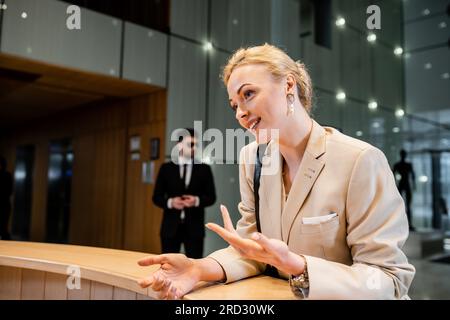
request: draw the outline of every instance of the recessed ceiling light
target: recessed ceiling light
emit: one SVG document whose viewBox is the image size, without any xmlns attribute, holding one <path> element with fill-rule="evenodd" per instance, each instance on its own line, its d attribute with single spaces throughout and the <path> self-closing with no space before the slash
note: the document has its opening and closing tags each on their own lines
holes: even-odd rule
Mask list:
<svg viewBox="0 0 450 320">
<path fill-rule="evenodd" d="M 402 48 L 398 46 L 398 48 L 397 46 L 394 50 L 394 54 L 398 56 L 402 55 L 403 51 L 403 50 Z"/>
<path fill-rule="evenodd" d="M 372 33 L 370 33 L 367 37 L 367 41 L 372 43 L 376 41 L 377 37 L 376 34 Z"/>
<path fill-rule="evenodd" d="M 343 17 L 339 17 L 336 21 L 335 23 L 337 25 L 335 26 L 342 27 L 345 25 L 346 21 Z"/>
<path fill-rule="evenodd" d="M 446 72 L 442 74 L 441 77 L 442 79 L 446 80 L 450 78 L 450 74 L 447 72 Z"/>
<path fill-rule="evenodd" d="M 404 116 L 405 115 L 405 111 L 402 109 L 400 108 L 395 111 L 395 115 L 400 118 Z"/>
<path fill-rule="evenodd" d="M 397 133 L 401 131 L 400 130 L 398 127 L 394 127 L 392 130 L 393 133 Z"/>
<path fill-rule="evenodd" d="M 26 19 L 28 16 L 26 12 L 22 12 L 21 17 L 24 19 Z"/>
<path fill-rule="evenodd" d="M 205 42 L 203 47 L 205 51 L 211 51 L 213 48 L 213 46 L 211 42 L 207 41 Z"/>
<path fill-rule="evenodd" d="M 5 4 L 3 4 L 0 8 L 1 9 L 6 10 L 7 9 L 7 5 Z"/>
<path fill-rule="evenodd" d="M 380 123 L 378 122 L 373 122 L 372 124 L 373 128 L 379 128 L 380 127 Z"/>
<path fill-rule="evenodd" d="M 423 10 L 422 13 L 424 15 L 429 15 L 430 14 L 430 10 L 427 8 Z"/>
<path fill-rule="evenodd" d="M 373 110 L 377 109 L 378 105 L 376 101 L 370 101 L 368 104 L 368 108 L 371 110 Z"/>
<path fill-rule="evenodd" d="M 425 63 L 424 67 L 426 70 L 430 70 L 432 68 L 432 64 L 430 62 L 426 62 L 428 63 Z"/>
<path fill-rule="evenodd" d="M 363 132 L 361 131 L 357 131 L 356 133 L 356 137 L 357 136 L 359 137 L 363 135 Z"/>
<path fill-rule="evenodd" d="M 418 180 L 422 183 L 426 183 L 428 181 L 428 177 L 425 175 L 421 175 Z"/>
<path fill-rule="evenodd" d="M 238 25 L 238 19 L 233 19 L 232 22 L 233 25 Z"/>
<path fill-rule="evenodd" d="M 442 29 L 447 27 L 447 25 L 445 21 L 443 21 L 439 23 L 439 28 L 441 28 Z"/>
<path fill-rule="evenodd" d="M 336 99 L 341 101 L 346 99 L 346 96 L 345 92 L 341 91 L 339 91 L 336 95 Z"/>
</svg>

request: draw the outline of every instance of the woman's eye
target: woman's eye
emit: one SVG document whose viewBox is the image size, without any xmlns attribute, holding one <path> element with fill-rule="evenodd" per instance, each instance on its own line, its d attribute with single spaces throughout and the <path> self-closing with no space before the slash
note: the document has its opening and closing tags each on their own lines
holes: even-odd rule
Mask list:
<svg viewBox="0 0 450 320">
<path fill-rule="evenodd" d="M 231 105 L 232 110 L 233 110 L 235 113 L 237 109 L 237 105 Z"/>
<path fill-rule="evenodd" d="M 248 90 L 246 91 L 245 91 L 243 95 L 245 99 L 246 99 L 250 98 L 253 94 L 253 91 L 252 90 Z"/>
</svg>

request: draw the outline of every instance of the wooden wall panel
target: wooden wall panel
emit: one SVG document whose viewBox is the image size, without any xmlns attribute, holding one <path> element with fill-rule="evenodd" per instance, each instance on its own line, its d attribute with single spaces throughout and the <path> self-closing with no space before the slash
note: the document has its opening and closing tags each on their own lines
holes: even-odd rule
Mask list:
<svg viewBox="0 0 450 320">
<path fill-rule="evenodd" d="M 36 145 L 36 157 L 33 187 L 31 234 L 31 241 L 44 241 L 47 207 L 48 146 L 50 141 L 56 139 L 71 138 L 74 152 L 69 235 L 69 243 L 83 245 L 118 248 L 124 248 L 155 253 L 160 252 L 159 233 L 162 211 L 152 204 L 153 185 L 144 184 L 141 180 L 141 171 L 142 161 L 149 160 L 150 138 L 156 137 L 160 138 L 160 159 L 156 161 L 155 176 L 164 160 L 165 149 L 166 91 L 160 91 L 136 98 L 103 101 L 76 108 L 26 126 L 15 129 L 7 139 L 0 142 L 9 159 L 14 159 L 16 146 L 27 144 Z M 140 134 L 142 139 L 141 160 L 134 163 L 130 161 L 129 146 L 129 137 L 134 134 Z M 14 169 L 14 162 L 9 166 Z"/>
<path fill-rule="evenodd" d="M 155 300 L 148 296 L 140 294 L 137 294 L 137 300 Z"/>
<path fill-rule="evenodd" d="M 36 270 L 28 269 L 22 269 L 22 277 L 21 300 L 43 300 L 44 298 L 45 284 L 45 280 L 46 276 L 45 272 Z"/>
<path fill-rule="evenodd" d="M 45 276 L 45 280 L 44 299 L 47 300 L 67 300 L 67 286 L 66 282 L 67 280 L 67 276 L 62 274 L 51 273 L 47 272 Z"/>
<path fill-rule="evenodd" d="M 11 267 L 0 266 L 0 283 L 2 284 L 0 287 L 0 300 L 19 300 L 21 296 L 21 275 L 22 269 Z"/>
<path fill-rule="evenodd" d="M 140 161 L 131 160 L 130 154 L 127 155 L 126 196 L 126 206 L 125 226 L 124 249 L 141 251 L 155 253 L 159 253 L 161 249 L 160 246 L 159 231 L 162 218 L 162 210 L 155 206 L 152 202 L 152 197 L 154 184 L 144 184 L 141 177 L 142 171 L 142 162 L 150 160 L 150 138 L 160 138 L 160 158 L 155 161 L 155 165 L 154 180 L 156 178 L 159 168 L 164 161 L 165 147 L 164 143 L 165 139 L 166 100 L 166 96 L 164 92 L 133 100 L 129 117 L 128 141 L 133 136 L 141 136 L 141 144 Z"/>
<path fill-rule="evenodd" d="M 45 140 L 40 140 L 34 145 L 36 146 L 35 153 L 35 157 L 33 177 L 33 187 L 31 216 L 30 237 L 31 241 L 41 242 L 45 241 L 46 229 L 47 203 L 48 173 L 49 151 L 49 142 Z"/>
<path fill-rule="evenodd" d="M 91 294 L 90 299 L 93 300 L 112 300 L 113 298 L 113 287 L 109 285 L 93 281 L 91 283 Z"/>
<path fill-rule="evenodd" d="M 137 298 L 137 293 L 129 290 L 123 289 L 118 287 L 114 287 L 113 290 L 113 300 L 136 300 Z"/>
<path fill-rule="evenodd" d="M 93 199 L 94 187 L 92 180 L 94 169 L 93 164 L 95 157 L 95 143 L 93 135 L 77 136 L 73 141 L 74 156 L 72 183 L 71 208 L 69 232 L 69 238 L 71 243 L 83 245 L 93 244 L 95 232 L 91 230 L 94 225 L 92 199 Z"/>
<path fill-rule="evenodd" d="M 67 299 L 70 300 L 88 300 L 90 299 L 91 291 L 91 281 L 89 280 L 84 279 L 80 279 L 80 283 L 81 287 L 77 289 L 68 290 L 67 295 Z"/>
<path fill-rule="evenodd" d="M 93 164 L 96 169 L 93 176 L 94 182 L 93 215 L 95 219 L 94 223 L 96 227 L 96 236 L 95 243 L 100 246 L 105 247 L 121 247 L 122 242 L 123 198 L 124 176 L 124 167 L 123 160 L 125 149 L 125 130 L 116 131 L 101 133 L 96 136 L 95 162 Z"/>
</svg>

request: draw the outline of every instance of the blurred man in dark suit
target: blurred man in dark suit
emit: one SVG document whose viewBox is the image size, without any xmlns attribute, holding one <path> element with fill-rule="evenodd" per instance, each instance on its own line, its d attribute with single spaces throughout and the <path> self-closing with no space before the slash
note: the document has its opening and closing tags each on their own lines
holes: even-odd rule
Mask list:
<svg viewBox="0 0 450 320">
<path fill-rule="evenodd" d="M 10 235 L 8 231 L 8 226 L 10 215 L 11 207 L 10 198 L 12 194 L 13 184 L 12 174 L 6 171 L 7 167 L 7 163 L 4 157 L 0 156 L 0 240 L 10 240 Z"/>
<path fill-rule="evenodd" d="M 411 209 L 412 193 L 410 181 L 412 181 L 412 186 L 414 191 L 416 189 L 415 178 L 415 174 L 411 163 L 406 161 L 407 153 L 403 148 L 400 153 L 401 160 L 395 164 L 393 170 L 394 174 L 399 174 L 400 178 L 397 185 L 399 191 L 401 195 L 405 197 L 406 212 L 408 220 L 410 230 L 414 231 L 415 229 L 412 223 L 412 214 Z"/>
<path fill-rule="evenodd" d="M 205 233 L 204 220 L 204 208 L 213 205 L 216 199 L 214 182 L 210 166 L 202 163 L 194 163 L 194 159 L 197 142 L 193 129 L 185 129 L 185 134 L 179 138 L 178 146 L 179 156 L 177 164 L 172 161 L 162 165 L 158 174 L 153 195 L 153 202 L 159 207 L 164 209 L 163 219 L 160 231 L 162 253 L 178 253 L 183 242 L 186 255 L 192 258 L 201 258 L 203 254 L 203 241 Z"/>
</svg>

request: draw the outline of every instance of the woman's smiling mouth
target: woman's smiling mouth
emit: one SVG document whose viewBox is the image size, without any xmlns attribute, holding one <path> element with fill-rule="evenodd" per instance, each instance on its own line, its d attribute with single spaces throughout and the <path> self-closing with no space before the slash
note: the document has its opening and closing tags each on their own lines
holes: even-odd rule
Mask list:
<svg viewBox="0 0 450 320">
<path fill-rule="evenodd" d="M 261 120 L 261 118 L 259 117 L 253 120 L 248 123 L 248 128 L 251 130 L 255 130 L 257 127 Z"/>
</svg>

